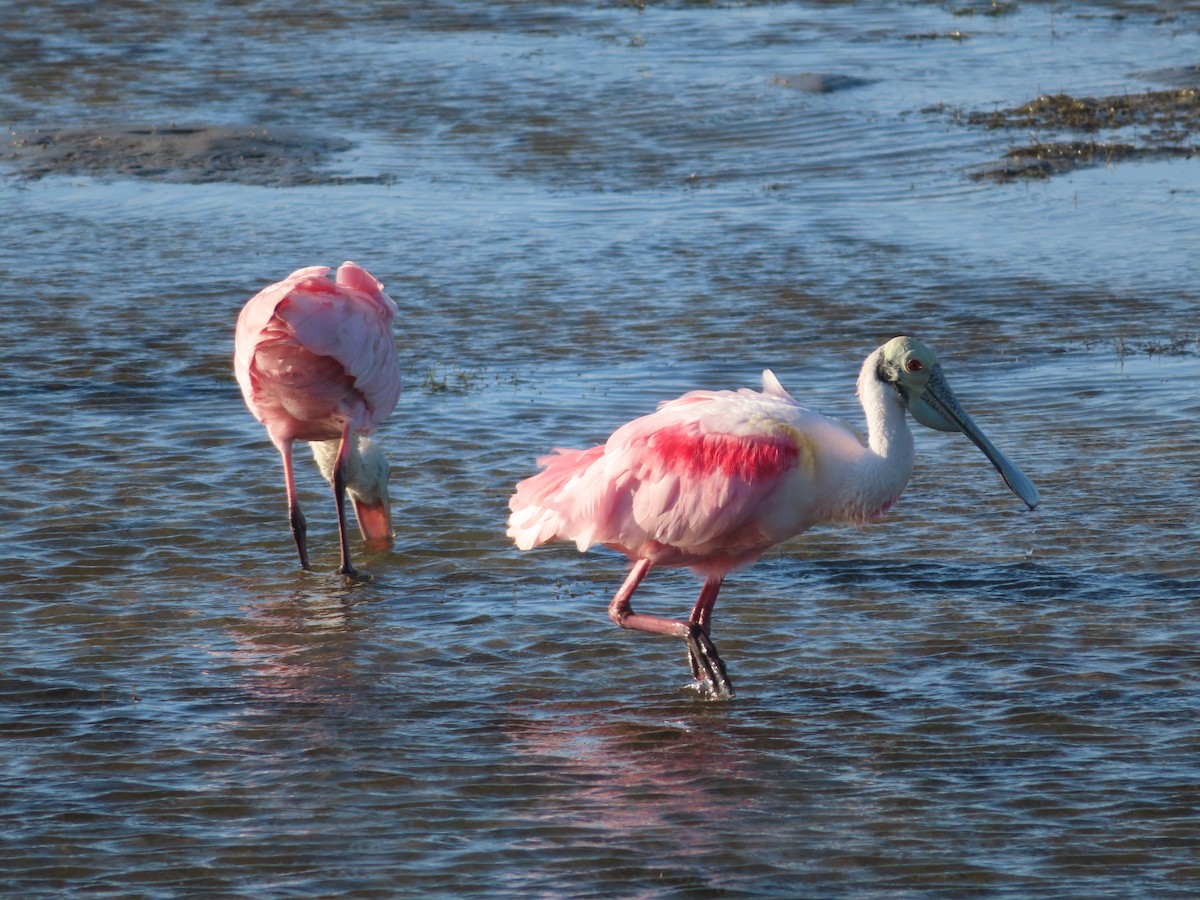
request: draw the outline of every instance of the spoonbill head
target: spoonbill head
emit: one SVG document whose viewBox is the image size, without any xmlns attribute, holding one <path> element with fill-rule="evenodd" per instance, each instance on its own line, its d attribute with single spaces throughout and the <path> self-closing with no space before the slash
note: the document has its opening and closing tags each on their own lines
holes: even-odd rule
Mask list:
<svg viewBox="0 0 1200 900">
<path fill-rule="evenodd" d="M 604 443 L 587 450 L 560 449 L 538 460 L 542 471 L 520 482 L 511 498 L 508 534 L 523 551 L 550 541 L 573 541 L 581 552 L 596 543 L 623 552 L 632 562 L 631 570 L 609 605 L 609 617 L 620 627 L 683 638 L 697 689 L 716 698 L 734 695 L 726 669 L 710 637 L 712 609 L 726 574 L 754 562 L 769 548 L 820 523 L 866 524 L 883 517 L 900 496 L 912 472 L 914 447 L 907 414 L 935 430 L 964 432 L 986 455 L 1012 489 L 1031 509 L 1038 504 L 1038 490 L 983 434 L 949 388 L 934 350 L 914 338 L 902 336 L 887 342 L 869 355 L 859 371 L 858 395 L 867 419 L 866 444 L 848 426 L 798 404 L 769 370 L 763 373 L 762 391 L 692 391 L 617 429 Z M 703 587 L 687 621 L 635 613 L 630 597 L 653 566 L 686 566 L 705 579 Z"/>
<path fill-rule="evenodd" d="M 935 351 L 917 339 L 900 335 L 885 344 L 879 350 L 878 376 L 881 380 L 893 384 L 901 399 L 916 421 L 932 429 L 947 432 L 962 432 L 981 450 L 1001 475 L 1010 489 L 1033 510 L 1039 504 L 1039 492 L 1029 479 L 994 446 L 961 405 L 947 382 Z"/>
</svg>

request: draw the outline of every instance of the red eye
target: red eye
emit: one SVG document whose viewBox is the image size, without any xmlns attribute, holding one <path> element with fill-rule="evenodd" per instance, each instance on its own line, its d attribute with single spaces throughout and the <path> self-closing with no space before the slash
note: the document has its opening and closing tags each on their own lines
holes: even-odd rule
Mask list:
<svg viewBox="0 0 1200 900">
<path fill-rule="evenodd" d="M 922 370 L 923 366 L 921 362 L 915 358 L 907 361 L 906 366 L 907 371 L 915 373 Z"/>
</svg>

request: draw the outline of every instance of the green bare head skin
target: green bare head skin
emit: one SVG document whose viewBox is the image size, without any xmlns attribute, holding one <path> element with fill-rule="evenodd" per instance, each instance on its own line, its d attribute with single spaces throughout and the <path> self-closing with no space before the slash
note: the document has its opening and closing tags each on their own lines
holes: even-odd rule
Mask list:
<svg viewBox="0 0 1200 900">
<path fill-rule="evenodd" d="M 918 422 L 933 429 L 943 431 L 961 431 L 985 454 L 1013 492 L 1032 509 L 1039 503 L 1039 493 L 1030 480 L 990 442 L 962 407 L 945 379 L 935 351 L 917 339 L 907 336 L 897 336 L 882 346 L 877 370 L 879 378 L 895 388 L 907 408 Z"/>
<path fill-rule="evenodd" d="M 894 386 L 904 402 L 917 420 L 928 427 L 944 431 L 960 431 L 960 425 L 938 413 L 921 400 L 927 389 L 936 371 L 940 376 L 940 365 L 934 350 L 918 340 L 908 336 L 897 336 L 882 346 L 879 370 L 880 378 Z"/>
</svg>

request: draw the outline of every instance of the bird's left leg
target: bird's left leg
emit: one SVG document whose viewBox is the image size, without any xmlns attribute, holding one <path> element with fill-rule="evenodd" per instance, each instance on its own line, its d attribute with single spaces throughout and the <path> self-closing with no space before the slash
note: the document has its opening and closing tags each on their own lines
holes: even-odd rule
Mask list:
<svg viewBox="0 0 1200 900">
<path fill-rule="evenodd" d="M 348 533 L 346 525 L 345 502 L 348 460 L 354 437 L 350 423 L 348 421 L 343 430 L 337 456 L 334 464 L 332 482 L 338 518 L 341 560 L 340 574 L 352 577 L 358 575 L 351 562 Z"/>
</svg>

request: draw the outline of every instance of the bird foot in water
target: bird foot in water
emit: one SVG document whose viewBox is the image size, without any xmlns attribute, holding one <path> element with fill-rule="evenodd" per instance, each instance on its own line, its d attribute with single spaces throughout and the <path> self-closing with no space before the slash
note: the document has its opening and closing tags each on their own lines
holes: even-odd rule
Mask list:
<svg viewBox="0 0 1200 900">
<path fill-rule="evenodd" d="M 715 645 L 701 625 L 690 623 L 688 633 L 685 637 L 691 667 L 695 680 L 692 687 L 710 699 L 733 699 L 735 692 L 727 675 L 725 666 L 718 653 Z"/>
<path fill-rule="evenodd" d="M 374 581 L 374 576 L 368 572 L 356 569 L 352 567 L 343 567 L 338 570 L 339 574 L 348 582 L 362 583 Z"/>
</svg>

